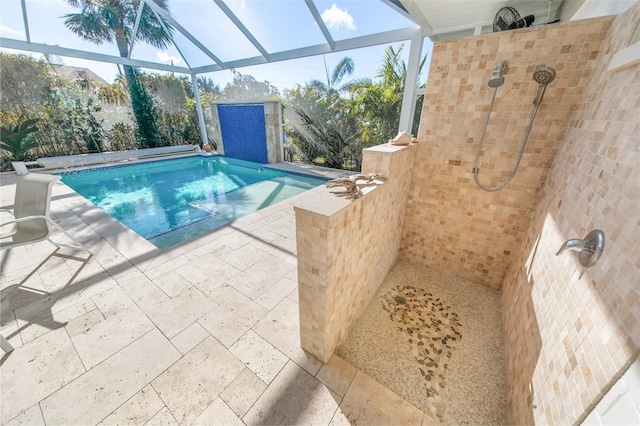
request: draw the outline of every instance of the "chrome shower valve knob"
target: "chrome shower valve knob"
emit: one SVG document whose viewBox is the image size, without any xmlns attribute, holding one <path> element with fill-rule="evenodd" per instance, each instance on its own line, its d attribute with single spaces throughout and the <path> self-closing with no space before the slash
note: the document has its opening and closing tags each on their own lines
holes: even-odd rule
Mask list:
<svg viewBox="0 0 640 426">
<path fill-rule="evenodd" d="M 580 264 L 586 268 L 593 266 L 599 259 L 603 253 L 605 242 L 605 235 L 603 231 L 599 230 L 593 230 L 587 234 L 584 239 L 571 239 L 566 241 L 557 252 L 556 257 L 568 250 L 578 251 L 578 257 Z"/>
</svg>

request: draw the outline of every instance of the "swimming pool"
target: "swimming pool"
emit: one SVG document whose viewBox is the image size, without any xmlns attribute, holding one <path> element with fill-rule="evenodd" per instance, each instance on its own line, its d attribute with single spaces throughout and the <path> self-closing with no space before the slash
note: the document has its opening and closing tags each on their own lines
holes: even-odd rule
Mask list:
<svg viewBox="0 0 640 426">
<path fill-rule="evenodd" d="M 219 156 L 211 157 L 198 156 L 63 173 L 62 181 L 95 205 L 158 247 L 166 248 L 206 233 L 241 217 L 325 183 L 325 180 L 291 174 L 267 168 L 261 164 Z"/>
</svg>

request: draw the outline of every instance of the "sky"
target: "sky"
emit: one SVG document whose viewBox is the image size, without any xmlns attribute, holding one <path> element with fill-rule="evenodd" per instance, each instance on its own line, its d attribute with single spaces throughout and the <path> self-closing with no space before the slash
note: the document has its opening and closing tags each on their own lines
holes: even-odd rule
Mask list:
<svg viewBox="0 0 640 426">
<path fill-rule="evenodd" d="M 227 6 L 255 36 L 268 52 L 276 52 L 325 43 L 324 38 L 303 0 L 224 0 Z M 224 62 L 260 54 L 211 0 L 169 0 L 171 16 Z M 268 81 L 282 91 L 314 79 L 326 81 L 326 69 L 332 70 L 344 55 L 351 57 L 355 63 L 355 73 L 348 78 L 373 78 L 382 61 L 385 45 L 237 69 L 240 73 L 251 75 L 259 81 Z M 339 40 L 415 25 L 379 1 L 375 0 L 314 0 L 315 5 L 334 39 Z M 62 0 L 26 0 L 30 41 L 118 56 L 115 44 L 106 43 L 98 45 L 82 40 L 63 24 L 63 15 L 79 11 Z M 164 51 L 142 43 L 137 43 L 132 50 L 132 58 L 173 64 L 180 67 L 205 65 L 212 62 L 205 54 L 186 38 L 175 31 L 176 45 Z M 9 39 L 26 40 L 21 10 L 20 0 L 0 0 L 0 35 Z M 113 81 L 118 71 L 116 65 L 57 56 L 54 60 L 68 65 L 89 68 L 109 82 Z M 227 70 L 204 74 L 222 87 L 233 78 L 231 72 Z M 423 53 L 430 56 L 431 42 L 425 38 Z M 408 61 L 409 42 L 407 42 L 403 54 L 403 60 Z M 17 53 L 10 49 L 0 49 L 5 52 Z M 426 80 L 426 69 L 422 81 Z"/>
</svg>

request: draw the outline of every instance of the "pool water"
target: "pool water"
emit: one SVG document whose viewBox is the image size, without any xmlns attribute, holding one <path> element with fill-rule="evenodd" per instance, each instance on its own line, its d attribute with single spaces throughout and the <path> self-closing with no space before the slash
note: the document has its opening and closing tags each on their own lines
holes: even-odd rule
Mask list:
<svg viewBox="0 0 640 426">
<path fill-rule="evenodd" d="M 62 181 L 72 189 L 158 247 L 166 248 L 208 232 L 241 217 L 323 184 L 327 181 L 266 168 L 261 164 L 224 157 L 210 157 L 199 156 L 66 173 L 62 174 Z"/>
</svg>

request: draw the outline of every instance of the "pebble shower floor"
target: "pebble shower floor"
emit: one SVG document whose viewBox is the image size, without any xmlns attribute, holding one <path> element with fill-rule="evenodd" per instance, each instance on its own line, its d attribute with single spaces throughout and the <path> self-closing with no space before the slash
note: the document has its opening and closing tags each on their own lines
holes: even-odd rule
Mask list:
<svg viewBox="0 0 640 426">
<path fill-rule="evenodd" d="M 443 424 L 506 424 L 506 379 L 503 337 L 500 312 L 500 294 L 494 290 L 456 278 L 427 267 L 399 260 L 389 274 L 345 341 L 337 350 L 338 355 Z"/>
</svg>

